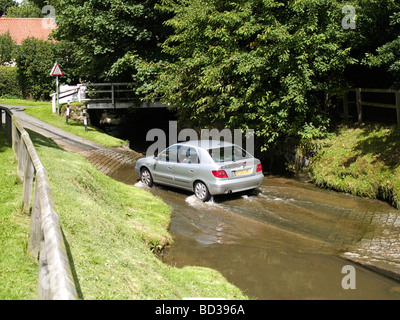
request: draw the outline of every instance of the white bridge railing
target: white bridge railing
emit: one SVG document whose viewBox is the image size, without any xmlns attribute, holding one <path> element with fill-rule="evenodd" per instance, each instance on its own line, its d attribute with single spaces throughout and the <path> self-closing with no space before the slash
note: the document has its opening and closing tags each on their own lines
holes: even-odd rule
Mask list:
<svg viewBox="0 0 400 320">
<path fill-rule="evenodd" d="M 59 103 L 65 103 L 78 101 L 84 103 L 87 107 L 87 109 L 123 109 L 132 107 L 141 108 L 163 108 L 167 107 L 159 102 L 143 102 L 138 105 L 135 101 L 134 87 L 134 83 L 90 83 L 86 84 L 79 84 L 76 86 L 62 86 L 60 89 Z M 57 96 L 54 92 L 51 96 L 52 100 L 53 113 L 56 113 Z"/>
</svg>

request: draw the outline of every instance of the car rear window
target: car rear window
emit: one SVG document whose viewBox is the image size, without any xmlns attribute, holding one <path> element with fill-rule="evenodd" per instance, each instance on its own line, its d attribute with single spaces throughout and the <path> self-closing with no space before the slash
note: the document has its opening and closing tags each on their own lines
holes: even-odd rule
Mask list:
<svg viewBox="0 0 400 320">
<path fill-rule="evenodd" d="M 229 147 L 217 148 L 208 150 L 209 153 L 213 159 L 216 163 L 222 163 L 226 162 L 239 161 L 245 159 L 252 158 L 252 156 L 246 151 L 238 146 L 233 146 Z"/>
</svg>

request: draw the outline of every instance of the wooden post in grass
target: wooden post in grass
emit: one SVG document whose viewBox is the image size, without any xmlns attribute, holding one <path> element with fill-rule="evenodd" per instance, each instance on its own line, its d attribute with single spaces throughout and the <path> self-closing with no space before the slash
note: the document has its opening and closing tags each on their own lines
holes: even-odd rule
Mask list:
<svg viewBox="0 0 400 320">
<path fill-rule="evenodd" d="M 358 122 L 361 123 L 362 123 L 362 103 L 361 92 L 361 88 L 356 88 L 356 98 L 357 106 Z"/>
<path fill-rule="evenodd" d="M 400 128 L 400 92 L 399 90 L 395 92 L 396 98 L 396 103 L 397 119 L 397 123 Z"/>
</svg>

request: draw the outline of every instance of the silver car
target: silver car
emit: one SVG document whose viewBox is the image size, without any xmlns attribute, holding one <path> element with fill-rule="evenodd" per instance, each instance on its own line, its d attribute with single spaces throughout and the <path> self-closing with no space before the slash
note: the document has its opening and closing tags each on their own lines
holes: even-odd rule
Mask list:
<svg viewBox="0 0 400 320">
<path fill-rule="evenodd" d="M 151 187 L 156 184 L 174 187 L 194 192 L 197 198 L 203 201 L 208 201 L 212 196 L 216 195 L 229 194 L 254 189 L 258 187 L 262 184 L 264 177 L 261 162 L 239 146 L 222 141 L 203 140 L 199 141 L 192 141 L 176 144 L 171 146 L 159 154 L 152 157 L 143 158 L 138 160 L 135 169 L 142 182 L 147 186 Z"/>
</svg>

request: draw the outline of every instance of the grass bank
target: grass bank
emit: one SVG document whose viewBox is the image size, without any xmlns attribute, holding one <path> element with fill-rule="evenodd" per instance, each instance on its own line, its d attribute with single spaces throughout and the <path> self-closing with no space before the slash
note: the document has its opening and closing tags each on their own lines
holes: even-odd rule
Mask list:
<svg viewBox="0 0 400 320">
<path fill-rule="evenodd" d="M 122 300 L 133 299 L 180 299 L 184 297 L 225 297 L 229 299 L 246 299 L 242 292 L 232 285 L 219 273 L 211 269 L 196 267 L 174 268 L 164 264 L 152 253 L 152 249 L 159 248 L 173 241 L 167 230 L 170 222 L 171 210 L 162 200 L 139 188 L 118 182 L 106 176 L 81 156 L 61 150 L 54 142 L 37 134 L 29 132 L 42 161 L 50 176 L 50 182 L 55 204 L 74 264 L 74 272 L 80 283 L 79 293 L 81 298 L 92 300 L 103 299 L 107 300 L 116 299 Z"/>
<path fill-rule="evenodd" d="M 364 124 L 353 126 L 343 126 L 339 127 L 333 137 L 318 143 L 322 146 L 313 159 L 310 168 L 310 175 L 314 183 L 319 186 L 363 197 L 374 198 L 387 201 L 400 210 L 400 131 L 397 126 L 387 126 L 372 124 Z"/>
<path fill-rule="evenodd" d="M 69 119 L 68 124 L 66 122 L 66 118 L 57 115 L 52 113 L 52 109 L 51 105 L 29 107 L 25 111 L 26 113 L 63 130 L 99 144 L 103 145 L 107 147 L 121 147 L 128 144 L 128 142 L 108 135 L 102 133 L 98 128 L 88 125 L 88 130 L 86 133 L 84 126 L 80 121 Z"/>
<path fill-rule="evenodd" d="M 17 177 L 17 166 L 12 148 L 7 145 L 4 130 L 0 130 L 0 236 L 0 300 L 27 300 L 36 299 L 36 294 L 38 271 L 37 265 L 32 258 L 28 256 L 27 251 L 30 223 L 30 217 L 22 212 L 22 185 Z"/>
<path fill-rule="evenodd" d="M 13 98 L 15 99 L 5 98 L 1 98 L 0 101 L 1 104 L 11 105 L 22 106 L 43 106 L 50 107 L 51 109 L 52 103 L 48 101 L 38 101 L 21 99 Z"/>
</svg>

